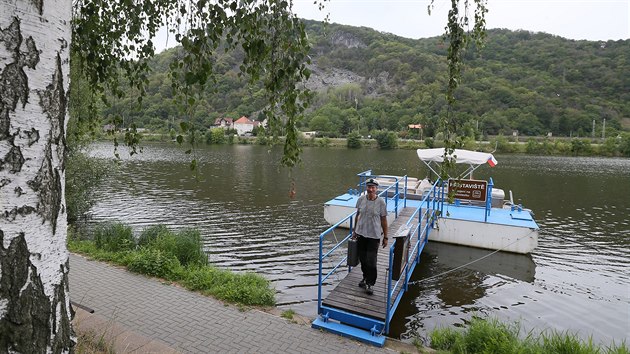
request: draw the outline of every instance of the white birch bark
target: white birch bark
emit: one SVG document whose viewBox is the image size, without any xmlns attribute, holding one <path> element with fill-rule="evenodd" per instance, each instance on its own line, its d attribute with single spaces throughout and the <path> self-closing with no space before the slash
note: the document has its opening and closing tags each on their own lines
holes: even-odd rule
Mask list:
<svg viewBox="0 0 630 354">
<path fill-rule="evenodd" d="M 67 228 L 64 197 L 65 179 L 64 157 L 67 95 L 68 88 L 71 0 L 0 0 L 0 352 L 42 353 L 47 352 L 70 352 L 73 346 L 68 288 L 68 253 L 66 247 Z"/>
</svg>

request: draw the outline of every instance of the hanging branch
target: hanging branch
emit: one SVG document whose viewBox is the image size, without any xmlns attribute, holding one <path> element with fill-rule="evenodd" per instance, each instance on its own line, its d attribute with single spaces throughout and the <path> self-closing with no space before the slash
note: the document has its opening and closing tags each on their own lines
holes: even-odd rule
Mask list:
<svg viewBox="0 0 630 354">
<path fill-rule="evenodd" d="M 310 49 L 304 26 L 292 11 L 292 2 L 284 0 L 165 0 L 130 1 L 126 0 L 75 0 L 73 8 L 73 33 L 72 48 L 94 90 L 104 98 L 106 90 L 122 98 L 125 94 L 120 85 L 124 80 L 139 93 L 138 101 L 142 102 L 148 82 L 148 59 L 154 56 L 156 50 L 151 40 L 164 25 L 182 47 L 178 61 L 171 63 L 169 76 L 177 96 L 177 104 L 190 115 L 200 94 L 214 89 L 216 55 L 220 52 L 243 50 L 244 56 L 239 68 L 251 84 L 262 82 L 265 89 L 267 105 L 263 112 L 274 132 L 286 131 L 284 165 L 293 166 L 299 162 L 299 149 L 297 144 L 296 125 L 301 118 L 309 100 L 309 92 L 300 82 L 307 80 L 310 74 L 306 66 L 309 61 L 308 53 Z M 125 142 L 134 152 L 138 142 L 137 132 L 132 128 L 125 133 Z"/>
<path fill-rule="evenodd" d="M 444 134 L 444 144 L 445 148 L 444 157 L 440 174 L 443 179 L 448 178 L 449 172 L 453 170 L 455 166 L 454 150 L 463 145 L 461 138 L 458 134 L 458 130 L 464 122 L 458 122 L 453 112 L 453 105 L 455 101 L 455 93 L 461 81 L 461 75 L 463 63 L 463 54 L 472 39 L 477 44 L 477 48 L 482 48 L 485 41 L 486 27 L 485 16 L 487 12 L 487 0 L 473 0 L 475 7 L 473 28 L 469 31 L 470 21 L 469 17 L 470 5 L 469 0 L 455 0 L 451 0 L 451 8 L 448 13 L 448 20 L 444 36 L 449 44 L 447 53 L 448 75 L 446 95 L 447 109 L 446 115 L 439 118 L 439 125 Z M 428 8 L 429 15 L 434 7 L 435 0 L 432 0 Z M 460 7 L 463 13 L 460 15 Z"/>
</svg>

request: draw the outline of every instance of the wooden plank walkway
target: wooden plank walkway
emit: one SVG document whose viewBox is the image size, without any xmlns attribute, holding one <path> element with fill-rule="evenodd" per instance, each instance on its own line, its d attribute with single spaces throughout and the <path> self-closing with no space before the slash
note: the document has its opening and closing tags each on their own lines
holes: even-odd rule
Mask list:
<svg viewBox="0 0 630 354">
<path fill-rule="evenodd" d="M 369 317 L 379 320 L 386 321 L 387 284 L 389 263 L 389 249 L 393 242 L 392 238 L 386 248 L 379 247 L 377 266 L 378 275 L 374 289 L 374 294 L 370 295 L 366 294 L 364 289 L 359 287 L 358 284 L 362 278 L 362 273 L 359 265 L 351 270 L 346 276 L 329 294 L 323 301 L 321 305 L 340 309 L 352 313 Z M 389 238 L 395 236 L 399 229 L 405 225 L 409 218 L 415 210 L 415 208 L 408 207 L 401 210 L 395 221 L 388 227 Z M 402 280 L 393 293 L 391 299 L 392 305 L 402 288 Z M 417 225 L 417 220 L 409 225 L 413 230 Z M 393 279 L 392 283 L 396 283 Z"/>
</svg>

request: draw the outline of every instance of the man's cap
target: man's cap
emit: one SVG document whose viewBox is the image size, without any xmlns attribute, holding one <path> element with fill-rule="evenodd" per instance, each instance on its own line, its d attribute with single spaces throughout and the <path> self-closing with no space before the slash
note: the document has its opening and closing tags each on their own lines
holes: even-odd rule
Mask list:
<svg viewBox="0 0 630 354">
<path fill-rule="evenodd" d="M 379 186 L 379 184 L 375 179 L 371 178 L 366 181 L 366 186 L 370 186 L 371 185 L 375 186 Z"/>
</svg>

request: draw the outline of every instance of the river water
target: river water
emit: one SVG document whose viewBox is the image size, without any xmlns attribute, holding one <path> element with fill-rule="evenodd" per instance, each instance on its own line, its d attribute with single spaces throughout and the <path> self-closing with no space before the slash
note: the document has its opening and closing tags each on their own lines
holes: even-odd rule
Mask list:
<svg viewBox="0 0 630 354">
<path fill-rule="evenodd" d="M 630 339 L 630 159 L 554 157 L 498 155 L 496 168 L 484 167 L 476 172 L 475 178 L 493 177 L 496 187 L 514 191 L 514 200 L 533 210 L 541 229 L 538 248 L 529 256 L 501 252 L 464 268 L 452 270 L 491 252 L 430 242 L 413 276 L 413 283 L 401 302 L 391 325 L 390 337 L 411 341 L 415 336 L 425 340 L 431 330 L 439 326 L 461 326 L 474 315 L 485 315 L 520 324 L 524 332 L 547 330 L 570 331 L 604 345 Z M 303 164 L 292 171 L 278 167 L 282 149 L 242 145 L 201 147 L 194 152 L 201 165 L 197 178 L 188 168 L 191 158 L 179 147 L 168 144 L 147 144 L 141 154 L 130 157 L 123 152 L 121 161 L 98 192 L 98 202 L 91 211 L 93 222 L 120 221 L 133 227 L 137 233 L 147 226 L 163 224 L 175 229 L 190 227 L 200 229 L 211 263 L 236 271 L 254 271 L 271 280 L 277 291 L 278 306 L 311 317 L 317 316 L 317 238 L 328 226 L 323 218 L 323 203 L 357 184 L 356 173 L 372 168 L 375 174 L 396 174 L 423 177 L 428 173 L 412 151 L 355 150 L 320 148 L 304 148 Z M 93 157 L 113 159 L 113 146 L 108 143 L 97 143 L 90 149 Z M 291 188 L 297 193 L 291 199 Z"/>
</svg>

